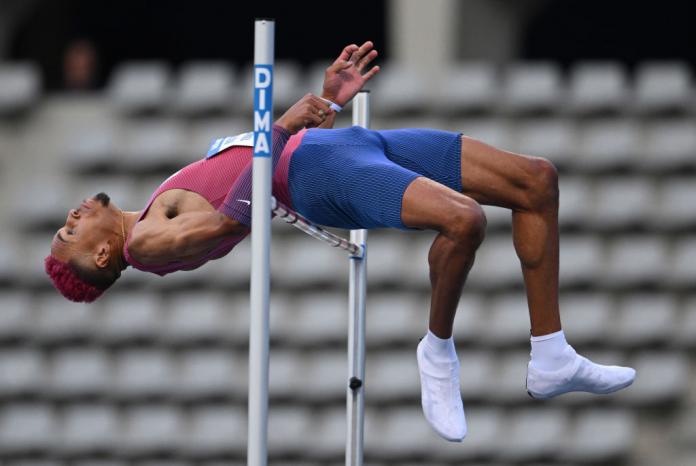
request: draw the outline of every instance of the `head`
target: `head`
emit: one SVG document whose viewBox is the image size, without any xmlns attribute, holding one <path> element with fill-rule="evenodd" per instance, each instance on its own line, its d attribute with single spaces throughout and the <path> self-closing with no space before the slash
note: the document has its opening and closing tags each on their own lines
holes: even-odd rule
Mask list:
<svg viewBox="0 0 696 466">
<path fill-rule="evenodd" d="M 68 299 L 79 302 L 93 302 L 120 277 L 121 270 L 125 267 L 122 257 L 122 250 L 125 239 L 123 212 L 111 203 L 108 194 L 99 193 L 93 197 L 85 199 L 79 207 L 69 210 L 65 225 L 58 230 L 52 240 L 51 253 L 45 260 L 45 268 L 55 287 Z"/>
</svg>

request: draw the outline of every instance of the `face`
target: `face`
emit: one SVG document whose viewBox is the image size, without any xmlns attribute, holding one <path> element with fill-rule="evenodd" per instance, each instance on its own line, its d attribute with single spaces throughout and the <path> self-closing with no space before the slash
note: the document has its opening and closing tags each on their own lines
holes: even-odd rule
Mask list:
<svg viewBox="0 0 696 466">
<path fill-rule="evenodd" d="M 71 209 L 68 213 L 65 225 L 57 231 L 52 240 L 51 253 L 59 260 L 66 262 L 74 260 L 84 264 L 95 264 L 99 267 L 107 265 L 111 249 L 118 244 L 121 228 L 121 220 L 119 210 L 110 201 L 109 197 L 104 193 L 99 193 L 93 197 L 85 199 L 78 207 Z"/>
</svg>

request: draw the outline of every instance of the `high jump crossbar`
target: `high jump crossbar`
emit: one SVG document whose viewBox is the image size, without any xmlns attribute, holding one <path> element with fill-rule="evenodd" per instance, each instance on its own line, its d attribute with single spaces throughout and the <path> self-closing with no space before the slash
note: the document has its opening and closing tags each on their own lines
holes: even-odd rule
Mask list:
<svg viewBox="0 0 696 466">
<path fill-rule="evenodd" d="M 366 259 L 367 230 L 352 230 L 348 241 L 313 223 L 276 200 L 271 194 L 272 175 L 271 171 L 272 137 L 271 130 L 274 45 L 274 19 L 256 19 L 255 25 L 254 70 L 254 153 L 252 169 L 252 215 L 250 313 L 248 425 L 248 441 L 247 462 L 248 466 L 267 466 L 267 455 L 269 355 L 270 285 L 270 211 L 307 234 L 349 253 L 349 329 L 348 333 L 347 424 L 345 461 L 347 466 L 362 466 L 363 462 L 365 337 Z M 353 104 L 353 124 L 369 128 L 369 93 L 363 90 L 355 98 Z"/>
</svg>

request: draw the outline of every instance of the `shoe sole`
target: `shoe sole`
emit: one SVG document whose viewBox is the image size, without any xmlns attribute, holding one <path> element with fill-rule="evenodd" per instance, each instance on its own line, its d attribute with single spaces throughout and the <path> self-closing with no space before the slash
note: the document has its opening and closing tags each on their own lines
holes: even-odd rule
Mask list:
<svg viewBox="0 0 696 466">
<path fill-rule="evenodd" d="M 613 393 L 629 386 L 634 382 L 635 378 L 629 381 L 618 386 L 612 388 L 608 390 L 593 392 L 577 390 L 571 390 L 565 391 L 561 390 L 544 395 L 534 395 L 528 388 L 528 380 L 526 377 L 525 382 L 525 388 L 528 394 L 532 399 L 539 400 L 543 400 L 552 398 L 566 393 L 577 392 L 588 393 L 600 395 L 604 395 Z"/>
</svg>

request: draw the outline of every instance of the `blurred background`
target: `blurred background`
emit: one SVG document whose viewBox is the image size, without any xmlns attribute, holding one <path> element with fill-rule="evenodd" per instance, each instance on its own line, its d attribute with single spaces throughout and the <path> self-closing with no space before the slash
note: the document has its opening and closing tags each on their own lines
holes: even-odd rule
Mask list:
<svg viewBox="0 0 696 466">
<path fill-rule="evenodd" d="M 121 208 L 138 211 L 167 175 L 204 155 L 211 139 L 251 130 L 251 65 L 254 16 L 276 17 L 276 111 L 281 112 L 307 91 L 320 93 L 323 70 L 346 44 L 374 40 L 383 71 L 372 81 L 372 128 L 433 127 L 460 131 L 505 149 L 549 157 L 561 174 L 561 254 L 562 318 L 570 344 L 600 362 L 632 365 L 639 371 L 635 386 L 614 396 L 566 396 L 547 402 L 534 402 L 524 393 L 529 325 L 519 266 L 512 248 L 509 211 L 487 207 L 489 231 L 464 292 L 455 327 L 470 434 L 463 444 L 449 444 L 435 435 L 422 417 L 415 349 L 427 326 L 429 288 L 426 254 L 434 234 L 375 231 L 370 234 L 368 269 L 366 411 L 366 465 L 523 464 L 566 465 L 696 465 L 696 105 L 693 73 L 696 56 L 692 3 L 672 1 L 432 0 L 354 1 L 342 6 L 315 1 L 261 5 L 241 2 L 1 0 L 0 9 L 0 464 L 14 466 L 245 465 L 247 374 L 249 244 L 239 245 L 231 255 L 195 271 L 163 277 L 130 271 L 95 305 L 73 305 L 54 291 L 42 269 L 52 236 L 70 209 L 86 196 L 105 190 Z M 274 224 L 270 431 L 270 465 L 340 465 L 344 454 L 348 262 L 344 255 L 278 222 Z M 350 105 L 336 125 L 350 125 Z"/>
</svg>

